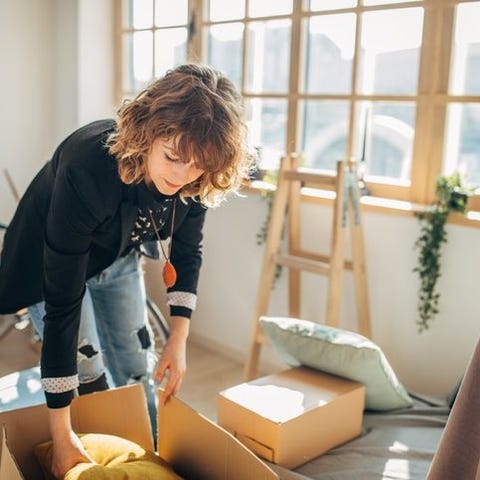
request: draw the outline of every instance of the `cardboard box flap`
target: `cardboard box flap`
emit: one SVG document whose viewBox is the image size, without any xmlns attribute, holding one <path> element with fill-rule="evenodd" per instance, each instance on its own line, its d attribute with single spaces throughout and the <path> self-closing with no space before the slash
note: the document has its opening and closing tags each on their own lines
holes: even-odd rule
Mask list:
<svg viewBox="0 0 480 480">
<path fill-rule="evenodd" d="M 39 405 L 32 407 L 27 407 L 20 409 L 0 413 L 0 424 L 4 424 L 8 437 L 8 447 L 16 462 L 21 468 L 21 472 L 25 478 L 37 478 L 39 467 L 37 462 L 33 454 L 32 449 L 35 445 L 50 439 L 47 409 L 45 405 Z"/>
<path fill-rule="evenodd" d="M 146 397 L 142 385 L 136 384 L 77 397 L 72 401 L 71 410 L 72 425 L 75 432 L 84 433 L 100 432 L 106 434 L 115 435 L 129 440 L 148 450 L 154 450 L 151 426 L 149 418 Z"/>
<path fill-rule="evenodd" d="M 278 476 L 257 457 L 229 433 L 176 398 L 171 398 L 166 405 L 159 406 L 159 418 L 158 451 L 159 455 L 171 465 L 177 473 L 187 479 L 204 480 L 243 480 L 247 479 L 264 480 L 279 480 Z"/>
<path fill-rule="evenodd" d="M 72 426 L 77 433 L 104 433 L 119 436 L 135 442 L 145 448 L 153 450 L 153 442 L 144 391 L 141 385 L 138 384 L 95 393 L 74 398 L 71 406 Z M 40 443 L 51 439 L 48 422 L 48 410 L 45 404 L 0 413 L 0 424 L 4 424 L 8 435 L 8 444 L 10 453 L 21 467 L 21 471 L 25 478 L 30 479 L 38 478 L 39 466 L 33 453 L 33 447 Z M 4 480 L 11 480 L 7 475 Z"/>
<path fill-rule="evenodd" d="M 9 450 L 6 439 L 6 434 L 4 425 L 3 424 L 0 433 L 1 438 L 0 445 L 0 480 L 23 480 L 20 474 L 17 466 L 14 459 Z"/>
</svg>

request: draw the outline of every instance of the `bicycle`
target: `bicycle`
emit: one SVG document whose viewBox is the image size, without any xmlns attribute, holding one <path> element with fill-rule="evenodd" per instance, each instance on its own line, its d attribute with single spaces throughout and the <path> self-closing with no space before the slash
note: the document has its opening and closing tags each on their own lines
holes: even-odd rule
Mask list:
<svg viewBox="0 0 480 480">
<path fill-rule="evenodd" d="M 161 352 L 169 337 L 170 331 L 169 326 L 161 311 L 152 299 L 146 297 L 147 315 L 147 321 L 153 336 L 152 343 L 156 352 Z M 14 314 L 1 317 L 0 328 L 0 340 L 8 334 L 13 327 L 19 330 L 24 330 L 31 322 L 28 316 L 28 312 L 25 308 Z M 3 239 L 8 225 L 0 222 L 0 252 L 3 245 Z"/>
</svg>

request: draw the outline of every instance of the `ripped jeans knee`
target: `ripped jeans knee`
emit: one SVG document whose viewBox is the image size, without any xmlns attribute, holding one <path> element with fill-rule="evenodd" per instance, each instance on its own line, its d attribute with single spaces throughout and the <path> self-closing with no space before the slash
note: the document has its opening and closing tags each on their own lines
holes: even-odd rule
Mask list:
<svg viewBox="0 0 480 480">
<path fill-rule="evenodd" d="M 91 342 L 86 338 L 80 340 L 77 351 L 77 361 L 79 380 L 81 384 L 90 383 L 105 375 L 106 371 L 101 350 L 98 344 Z"/>
<path fill-rule="evenodd" d="M 128 369 L 126 384 L 139 383 L 147 384 L 150 378 L 148 364 L 148 354 L 152 346 L 151 335 L 147 326 L 143 325 L 138 328 L 136 328 L 131 332 L 133 348 L 131 354 L 131 362 Z"/>
<path fill-rule="evenodd" d="M 150 333 L 146 325 L 143 325 L 143 326 L 136 330 L 136 335 L 140 344 L 140 348 L 143 350 L 148 350 L 152 346 L 151 337 Z"/>
</svg>

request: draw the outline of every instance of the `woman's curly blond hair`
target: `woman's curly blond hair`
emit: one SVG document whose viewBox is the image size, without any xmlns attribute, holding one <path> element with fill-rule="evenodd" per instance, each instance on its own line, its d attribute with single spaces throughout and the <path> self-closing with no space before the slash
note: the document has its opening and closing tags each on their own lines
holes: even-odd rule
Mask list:
<svg viewBox="0 0 480 480">
<path fill-rule="evenodd" d="M 246 144 L 246 126 L 244 121 L 242 100 L 234 85 L 222 73 L 204 65 L 186 64 L 169 71 L 130 101 L 126 101 L 119 110 L 116 129 L 109 137 L 107 143 L 109 150 L 117 159 L 120 178 L 125 184 L 140 183 L 146 175 L 146 159 L 155 139 L 175 139 L 175 156 L 187 162 L 193 160 L 196 166 L 204 171 L 200 178 L 180 190 L 181 198 L 198 197 L 200 202 L 208 206 L 215 206 L 231 191 L 236 191 L 248 176 L 252 165 L 252 158 Z"/>
</svg>

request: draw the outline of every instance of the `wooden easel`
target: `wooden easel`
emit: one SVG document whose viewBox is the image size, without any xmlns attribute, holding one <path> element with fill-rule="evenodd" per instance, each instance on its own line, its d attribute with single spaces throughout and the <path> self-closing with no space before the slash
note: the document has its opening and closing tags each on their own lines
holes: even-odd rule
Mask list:
<svg viewBox="0 0 480 480">
<path fill-rule="evenodd" d="M 256 377 L 261 347 L 266 339 L 263 335 L 258 319 L 267 313 L 276 264 L 289 268 L 289 317 L 300 317 L 300 274 L 302 270 L 328 276 L 328 287 L 326 324 L 336 327 L 339 323 L 343 270 L 353 270 L 358 316 L 359 332 L 369 338 L 371 333 L 363 235 L 360 221 L 358 180 L 355 161 L 338 161 L 336 176 L 309 172 L 298 167 L 298 158 L 292 154 L 282 159 L 278 177 L 277 187 L 273 201 L 254 315 L 251 343 L 244 375 L 247 381 Z M 335 194 L 330 255 L 324 255 L 302 249 L 300 240 L 300 203 L 302 186 L 334 190 Z M 344 260 L 344 240 L 347 223 L 349 223 L 352 247 L 352 261 Z M 283 224 L 288 214 L 288 254 L 281 254 L 280 247 Z"/>
</svg>

